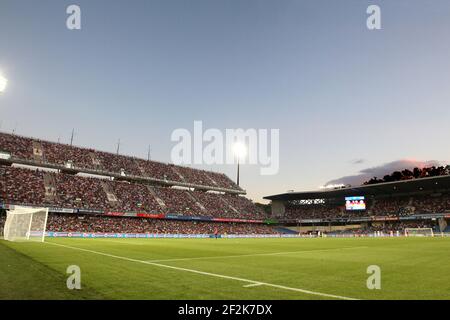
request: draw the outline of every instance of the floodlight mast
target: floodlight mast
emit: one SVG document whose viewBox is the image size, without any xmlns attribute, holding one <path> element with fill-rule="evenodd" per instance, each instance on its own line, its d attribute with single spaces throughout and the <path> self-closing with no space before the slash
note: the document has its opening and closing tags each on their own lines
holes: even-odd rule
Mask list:
<svg viewBox="0 0 450 320">
<path fill-rule="evenodd" d="M 237 157 L 237 184 L 239 187 L 240 183 L 240 162 L 241 156 L 243 159 L 246 155 L 246 148 L 244 144 L 239 142 L 236 142 L 233 147 L 235 156 Z"/>
<path fill-rule="evenodd" d="M 237 163 L 237 186 L 241 185 L 240 184 L 240 165 L 239 158 L 238 156 Z"/>
</svg>

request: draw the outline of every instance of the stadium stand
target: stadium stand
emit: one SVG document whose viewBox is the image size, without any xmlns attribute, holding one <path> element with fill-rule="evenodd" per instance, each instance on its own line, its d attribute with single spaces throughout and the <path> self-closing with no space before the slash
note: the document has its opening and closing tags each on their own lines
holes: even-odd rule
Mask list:
<svg viewBox="0 0 450 320">
<path fill-rule="evenodd" d="M 424 214 L 443 213 L 450 212 L 450 194 L 440 194 L 442 195 L 432 197 L 419 195 L 395 198 L 383 199 L 379 199 L 369 202 L 367 212 L 363 214 L 366 216 L 407 216 L 415 214 Z M 316 204 L 318 205 L 296 205 L 286 204 L 286 213 L 281 216 L 290 219 L 327 219 L 339 217 L 354 217 L 361 216 L 363 213 L 356 211 L 346 211 L 342 204 L 330 205 Z"/>
<path fill-rule="evenodd" d="M 402 231 L 406 226 L 437 227 L 439 221 L 440 232 L 447 227 L 446 219 L 450 218 L 450 166 L 397 171 L 380 179 L 376 177 L 357 187 L 347 187 L 329 191 L 290 193 L 265 197 L 272 202 L 272 214 L 266 213 L 263 208 L 241 195 L 244 191 L 224 174 L 195 169 L 109 153 L 92 149 L 82 148 L 4 133 L 0 133 L 0 208 L 17 205 L 41 206 L 50 208 L 49 231 L 182 233 L 192 234 L 211 233 L 212 227 L 221 233 L 252 234 L 297 233 L 285 227 L 301 224 L 311 230 L 332 225 L 353 224 L 355 232 L 363 234 L 378 231 Z M 366 209 L 362 211 L 346 211 L 344 197 L 365 194 Z M 264 223 L 278 218 L 279 225 L 274 229 Z"/>
<path fill-rule="evenodd" d="M 321 219 L 329 218 L 333 218 L 338 217 L 343 215 L 343 208 L 339 206 L 335 207 L 323 205 L 310 206 L 306 206 L 286 205 L 286 211 L 284 215 L 280 216 L 288 219 L 296 219 L 301 218 L 312 219 L 323 218 Z"/>
<path fill-rule="evenodd" d="M 374 179 L 360 186 L 347 186 L 339 188 L 325 189 L 314 191 L 290 192 L 264 197 L 271 201 L 272 217 L 277 219 L 279 224 L 291 228 L 295 228 L 300 232 L 312 233 L 317 232 L 348 234 L 352 230 L 358 234 L 369 234 L 377 231 L 384 232 L 396 231 L 403 232 L 405 226 L 412 228 L 422 227 L 427 228 L 434 228 L 436 233 L 448 232 L 448 228 L 450 216 L 450 183 L 449 166 L 443 166 L 401 171 L 385 176 L 383 180 Z"/>
<path fill-rule="evenodd" d="M 381 232 L 386 235 L 399 233 L 404 236 L 406 228 L 433 228 L 435 232 L 439 232 L 438 228 L 432 223 L 428 221 L 408 221 L 404 222 L 392 221 L 380 224 L 355 227 L 350 229 L 334 230 L 328 230 L 318 227 L 305 228 L 301 231 L 290 229 L 286 227 L 247 223 L 186 221 L 124 217 L 111 217 L 87 214 L 50 213 L 48 218 L 47 229 L 48 232 L 73 233 L 79 232 L 84 233 L 95 233 L 99 234 L 110 233 L 125 233 L 158 234 L 162 235 L 175 234 L 197 235 L 200 234 L 211 235 L 216 232 L 222 235 L 232 234 L 239 235 L 243 234 L 248 235 L 281 235 L 283 234 L 294 235 L 300 234 L 304 236 L 312 235 L 316 235 L 318 230 L 323 234 L 330 236 L 351 235 L 356 236 L 373 235 L 377 232 Z M 5 220 L 5 216 L 4 211 L 0 210 L 0 230 L 2 230 Z M 448 232 L 449 227 L 442 232 Z"/>
<path fill-rule="evenodd" d="M 45 192 L 43 174 L 41 171 L 34 171 L 9 167 L 5 166 L 0 166 L 0 191 L 1 189 L 0 197 L 0 201 L 4 203 L 13 203 L 27 205 L 39 205 L 45 203 Z"/>
<path fill-rule="evenodd" d="M 133 157 L 114 154 L 97 150 L 77 147 L 4 133 L 0 133 L 0 150 L 3 161 L 9 160 L 10 162 L 27 164 L 44 167 L 48 166 L 52 167 L 80 172 L 99 173 L 109 175 L 116 175 L 131 178 L 145 178 L 163 181 L 173 185 L 186 185 L 201 186 L 207 189 L 215 189 L 223 191 L 238 192 L 242 193 L 244 191 L 225 175 L 213 172 L 140 159 Z"/>
<path fill-rule="evenodd" d="M 48 231 L 87 232 L 108 232 L 183 233 L 187 234 L 210 233 L 217 231 L 221 233 L 247 234 L 276 233 L 272 228 L 262 222 L 267 216 L 262 209 L 241 195 L 244 191 L 224 174 L 195 169 L 131 157 L 8 134 L 0 132 L 0 209 L 16 205 L 50 207 Z M 1 222 L 4 222 L 4 215 L 0 214 Z"/>
<path fill-rule="evenodd" d="M 266 218 L 265 213 L 249 200 L 239 195 L 234 195 L 175 188 L 151 186 L 142 184 L 80 176 L 18 167 L 0 166 L 0 176 L 5 178 L 0 179 L 0 201 L 9 204 L 34 205 L 64 208 L 85 209 L 118 212 L 136 212 L 156 214 L 166 213 L 193 216 L 211 216 L 219 218 L 236 218 L 245 219 Z"/>
<path fill-rule="evenodd" d="M 47 227 L 48 231 L 61 232 L 81 232 L 104 233 L 143 233 L 166 234 L 212 234 L 216 231 L 220 234 L 277 234 L 278 232 L 269 226 L 261 224 L 237 223 L 205 222 L 195 222 L 155 219 L 137 218 L 96 216 L 82 215 L 57 214 L 50 214 Z"/>
</svg>

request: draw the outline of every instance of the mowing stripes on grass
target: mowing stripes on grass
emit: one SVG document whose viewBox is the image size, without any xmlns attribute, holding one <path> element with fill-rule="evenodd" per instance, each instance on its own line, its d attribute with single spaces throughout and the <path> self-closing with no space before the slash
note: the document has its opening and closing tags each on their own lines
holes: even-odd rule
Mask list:
<svg viewBox="0 0 450 320">
<path fill-rule="evenodd" d="M 44 243 L 58 246 L 99 255 L 122 260 L 154 266 L 164 268 L 180 271 L 188 272 L 213 277 L 244 282 L 250 285 L 262 285 L 284 290 L 293 291 L 302 293 L 312 295 L 320 296 L 328 298 L 344 300 L 359 300 L 354 298 L 343 296 L 335 295 L 312 291 L 304 289 L 290 287 L 264 282 L 230 276 L 213 273 L 205 272 L 198 270 L 191 269 L 178 267 L 147 261 L 140 260 L 121 256 L 114 255 L 102 252 L 76 247 L 60 244 L 48 242 Z"/>
<path fill-rule="evenodd" d="M 285 255 L 303 253 L 312 253 L 342 250 L 357 249 L 365 249 L 369 247 L 365 246 L 360 246 L 358 247 L 349 247 L 337 248 L 327 249 L 309 250 L 291 251 L 279 252 L 269 253 L 247 254 L 238 255 L 218 256 L 193 257 L 189 258 L 176 258 L 172 259 L 152 260 L 147 260 L 146 262 L 154 263 L 163 262 L 189 261 L 194 260 L 211 259 L 232 258 L 249 257 L 264 256 L 281 255 Z"/>
</svg>

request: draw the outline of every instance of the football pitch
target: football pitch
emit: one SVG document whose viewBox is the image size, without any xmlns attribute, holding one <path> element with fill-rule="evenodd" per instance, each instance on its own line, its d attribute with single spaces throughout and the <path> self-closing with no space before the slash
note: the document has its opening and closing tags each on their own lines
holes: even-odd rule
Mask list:
<svg viewBox="0 0 450 320">
<path fill-rule="evenodd" d="M 450 238 L 330 238 L 308 239 L 291 238 L 275 239 L 88 239 L 48 238 L 45 243 L 15 242 L 0 241 L 0 299 L 232 299 L 450 299 Z M 67 268 L 72 265 L 80 266 L 81 274 L 81 290 L 68 290 L 66 284 Z M 366 283 L 368 278 L 367 268 L 372 265 L 380 266 L 381 275 L 381 289 L 369 290 Z"/>
</svg>

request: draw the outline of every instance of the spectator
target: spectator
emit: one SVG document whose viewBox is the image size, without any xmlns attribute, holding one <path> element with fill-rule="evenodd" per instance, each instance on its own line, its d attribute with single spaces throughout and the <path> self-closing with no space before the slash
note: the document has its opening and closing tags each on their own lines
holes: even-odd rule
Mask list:
<svg viewBox="0 0 450 320">
<path fill-rule="evenodd" d="M 0 180 L 0 201 L 11 204 L 44 206 L 77 209 L 85 209 L 105 211 L 134 212 L 157 214 L 170 214 L 194 216 L 211 216 L 219 218 L 250 219 L 263 219 L 267 216 L 264 211 L 249 200 L 241 196 L 176 188 L 150 186 L 142 184 L 117 181 L 52 172 L 5 166 L 0 166 L 0 175 L 5 178 Z"/>
<path fill-rule="evenodd" d="M 249 223 L 229 223 L 184 221 L 140 218 L 118 217 L 110 217 L 90 215 L 60 214 L 50 214 L 48 219 L 47 230 L 58 232 L 83 232 L 106 233 L 143 233 L 166 234 L 213 234 L 216 229 L 219 234 L 278 234 L 275 230 L 268 225 Z"/>
<path fill-rule="evenodd" d="M 63 166 L 71 165 L 81 171 L 86 170 L 94 170 L 107 173 L 124 174 L 128 176 L 138 176 L 181 183 L 185 183 L 225 189 L 242 190 L 232 181 L 225 175 L 196 169 L 140 159 L 134 157 L 126 156 L 68 145 L 23 137 L 4 133 L 0 133 L 0 151 L 8 152 L 14 158 L 31 161 L 39 165 L 43 163 L 48 163 Z"/>
</svg>

